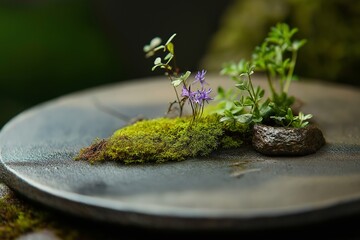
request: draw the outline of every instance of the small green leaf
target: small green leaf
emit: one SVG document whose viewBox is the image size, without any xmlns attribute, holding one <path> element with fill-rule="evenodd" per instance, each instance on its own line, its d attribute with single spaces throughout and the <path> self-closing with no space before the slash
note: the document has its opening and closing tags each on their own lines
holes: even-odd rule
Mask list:
<svg viewBox="0 0 360 240">
<path fill-rule="evenodd" d="M 229 110 L 225 110 L 224 113 L 225 116 L 229 117 L 234 118 L 234 117 L 233 113 Z"/>
<path fill-rule="evenodd" d="M 232 121 L 235 119 L 232 117 L 225 116 L 221 118 L 220 121 L 221 122 L 225 122 Z"/>
<path fill-rule="evenodd" d="M 168 60 L 173 58 L 173 54 L 172 53 L 168 53 L 164 58 L 164 60 Z"/>
<path fill-rule="evenodd" d="M 150 43 L 150 47 L 153 48 L 154 48 L 160 45 L 162 41 L 161 38 L 157 37 L 156 37 L 152 39 Z"/>
<path fill-rule="evenodd" d="M 282 68 L 284 69 L 288 69 L 290 66 L 291 59 L 290 58 L 286 58 L 283 62 L 282 64 Z"/>
<path fill-rule="evenodd" d="M 265 92 L 266 91 L 258 86 L 256 89 L 256 96 L 259 100 L 260 99 L 264 96 Z"/>
<path fill-rule="evenodd" d="M 166 47 L 169 52 L 173 55 L 174 55 L 174 44 L 170 42 L 171 43 L 166 44 Z"/>
<path fill-rule="evenodd" d="M 225 98 L 225 92 L 224 87 L 223 89 L 220 85 L 217 90 L 217 97 L 218 99 L 222 99 Z"/>
<path fill-rule="evenodd" d="M 250 64 L 249 62 L 249 66 L 248 75 L 250 75 L 254 74 L 255 65 L 254 64 Z"/>
<path fill-rule="evenodd" d="M 146 52 L 150 51 L 151 49 L 150 45 L 146 45 L 143 47 L 143 51 Z"/>
<path fill-rule="evenodd" d="M 148 58 L 154 55 L 156 53 L 154 51 L 150 51 L 148 52 L 147 52 L 145 56 Z"/>
<path fill-rule="evenodd" d="M 225 107 L 226 110 L 231 110 L 233 108 L 234 104 L 233 102 L 229 101 L 227 101 Z"/>
<path fill-rule="evenodd" d="M 303 39 L 301 40 L 295 40 L 292 45 L 291 48 L 296 51 L 304 45 L 306 44 L 307 40 Z"/>
<path fill-rule="evenodd" d="M 264 117 L 269 115 L 270 114 L 272 109 L 269 105 L 270 105 L 270 99 L 267 99 L 262 105 L 261 103 L 260 110 L 260 115 Z"/>
<path fill-rule="evenodd" d="M 291 38 L 297 31 L 298 33 L 298 29 L 297 28 L 293 28 L 290 32 L 289 34 L 289 38 Z"/>
<path fill-rule="evenodd" d="M 286 117 L 274 116 L 270 116 L 271 119 L 273 119 L 277 120 L 281 122 L 286 119 L 284 118 Z"/>
<path fill-rule="evenodd" d="M 178 78 L 174 79 L 171 83 L 174 87 L 176 87 L 180 85 L 183 81 L 181 78 Z"/>
<path fill-rule="evenodd" d="M 246 72 L 244 72 L 240 74 L 240 77 L 248 77 L 248 73 Z"/>
<path fill-rule="evenodd" d="M 305 115 L 305 116 L 303 120 L 307 120 L 312 118 L 314 116 L 312 114 L 309 114 Z"/>
<path fill-rule="evenodd" d="M 294 119 L 294 118 L 291 108 L 288 108 L 287 111 L 287 113 L 285 117 L 286 117 L 286 119 L 290 120 L 290 121 Z"/>
<path fill-rule="evenodd" d="M 181 83 L 186 82 L 187 78 L 190 76 L 191 72 L 189 71 L 186 72 L 186 73 L 177 78 L 174 78 L 171 83 L 176 87 L 180 85 Z"/>
<path fill-rule="evenodd" d="M 153 66 L 151 70 L 153 71 L 158 67 L 161 65 L 156 65 L 154 66 Z"/>
<path fill-rule="evenodd" d="M 238 89 L 243 90 L 247 90 L 248 88 L 246 83 L 244 82 L 242 83 L 240 83 L 235 85 Z"/>
<path fill-rule="evenodd" d="M 299 112 L 299 116 L 298 114 L 300 120 L 304 121 L 312 118 L 313 117 L 312 114 L 309 114 L 305 115 L 301 112 Z"/>
<path fill-rule="evenodd" d="M 157 57 L 154 61 L 154 65 L 158 65 L 162 64 L 161 58 L 159 57 Z"/>
<path fill-rule="evenodd" d="M 236 107 L 231 111 L 233 115 L 236 115 L 243 111 L 243 107 L 239 106 Z"/>
<path fill-rule="evenodd" d="M 233 104 L 237 107 L 243 107 L 243 102 L 242 104 L 243 100 L 243 95 L 241 99 L 239 100 L 241 101 L 235 100 L 233 102 Z"/>
<path fill-rule="evenodd" d="M 250 97 L 246 97 L 243 101 L 242 105 L 243 104 L 245 106 L 252 106 L 254 104 L 251 98 Z"/>
<path fill-rule="evenodd" d="M 254 123 L 261 123 L 263 119 L 261 116 L 256 116 L 258 117 L 253 117 L 252 120 Z"/>
<path fill-rule="evenodd" d="M 301 126 L 299 127 L 304 127 L 308 125 L 310 123 L 306 121 L 307 122 L 302 122 Z"/>
<path fill-rule="evenodd" d="M 142 50 L 148 54 L 145 56 L 149 57 L 153 55 L 154 55 L 154 54 L 158 49 L 159 51 L 159 47 L 163 47 L 164 46 L 159 46 L 161 43 L 161 39 L 158 37 L 154 37 L 156 38 L 152 39 L 149 45 L 145 45 Z"/>
<path fill-rule="evenodd" d="M 188 71 L 180 77 L 184 82 L 186 81 L 191 74 L 191 73 L 192 72 Z"/>
<path fill-rule="evenodd" d="M 246 124 L 250 123 L 252 119 L 252 114 L 243 114 L 235 117 L 238 122 Z"/>
<path fill-rule="evenodd" d="M 237 68 L 239 72 L 247 72 L 246 69 L 246 61 L 243 59 L 241 59 L 237 65 Z"/>
<path fill-rule="evenodd" d="M 217 90 L 219 97 L 224 98 L 225 96 L 225 91 L 220 85 Z"/>
</svg>

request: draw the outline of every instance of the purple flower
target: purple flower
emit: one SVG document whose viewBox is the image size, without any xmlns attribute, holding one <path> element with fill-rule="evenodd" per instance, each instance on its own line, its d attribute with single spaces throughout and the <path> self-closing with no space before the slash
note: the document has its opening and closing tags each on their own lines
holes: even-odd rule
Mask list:
<svg viewBox="0 0 360 240">
<path fill-rule="evenodd" d="M 203 71 L 198 71 L 196 75 L 195 76 L 195 82 L 194 80 L 193 84 L 197 82 L 201 82 L 200 83 L 203 88 L 204 84 L 206 84 L 205 79 L 205 74 L 208 72 L 205 70 L 201 70 Z"/>
<path fill-rule="evenodd" d="M 189 89 L 184 86 L 186 85 L 183 85 L 182 92 L 181 96 L 190 98 L 190 100 L 193 94 L 190 90 L 190 86 Z"/>
<path fill-rule="evenodd" d="M 211 88 L 207 90 L 205 89 L 199 90 L 196 92 L 195 92 L 192 100 L 199 105 L 202 105 L 205 101 L 207 102 L 211 100 L 213 100 L 213 98 L 208 94 L 210 94 L 212 90 Z"/>
<path fill-rule="evenodd" d="M 207 90 L 203 88 L 200 90 L 195 91 L 191 91 L 190 88 L 191 87 L 187 88 L 184 86 L 183 85 L 181 97 L 187 97 L 191 103 L 198 104 L 196 105 L 202 106 L 205 101 L 208 103 L 208 101 L 215 99 L 209 96 L 212 91 L 211 87 Z"/>
</svg>

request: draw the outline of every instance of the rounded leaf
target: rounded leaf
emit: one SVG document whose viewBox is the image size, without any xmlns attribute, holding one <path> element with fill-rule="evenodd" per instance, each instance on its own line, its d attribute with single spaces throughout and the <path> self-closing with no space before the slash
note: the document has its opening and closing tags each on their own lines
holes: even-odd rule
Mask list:
<svg viewBox="0 0 360 240">
<path fill-rule="evenodd" d="M 154 48 L 160 45 L 162 41 L 161 38 L 157 37 L 156 37 L 152 39 L 150 43 L 150 47 L 153 48 Z"/>
<path fill-rule="evenodd" d="M 161 59 L 162 58 L 158 57 L 154 60 L 154 65 L 158 65 L 162 64 Z"/>
</svg>

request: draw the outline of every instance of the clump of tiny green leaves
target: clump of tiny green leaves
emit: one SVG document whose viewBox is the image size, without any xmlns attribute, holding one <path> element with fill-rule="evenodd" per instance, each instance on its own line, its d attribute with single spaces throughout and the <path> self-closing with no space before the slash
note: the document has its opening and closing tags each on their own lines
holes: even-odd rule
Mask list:
<svg viewBox="0 0 360 240">
<path fill-rule="evenodd" d="M 222 115 L 221 121 L 231 125 L 237 122 L 248 124 L 265 123 L 281 126 L 304 127 L 309 124 L 308 120 L 313 116 L 311 114 L 305 115 L 301 112 L 295 116 L 291 107 L 295 101 L 295 97 L 287 95 L 291 83 L 294 79 L 294 72 L 298 51 L 306 42 L 306 40 L 292 40 L 293 35 L 299 30 L 296 28 L 291 28 L 285 23 L 278 23 L 276 26 L 272 27 L 261 45 L 256 47 L 252 55 L 251 60 L 247 61 L 243 59 L 236 63 L 229 63 L 225 64 L 220 73 L 228 76 L 235 81 L 235 87 L 241 91 L 238 97 L 233 91 L 225 91 L 221 86 L 218 90 L 218 100 L 220 100 L 218 113 Z M 255 70 L 265 71 L 271 95 L 268 99 L 263 100 L 265 90 L 258 86 L 254 87 L 252 81 L 252 76 Z"/>
<path fill-rule="evenodd" d="M 167 41 L 165 44 L 161 45 L 162 40 L 158 37 L 151 40 L 150 44 L 144 46 L 144 52 L 146 53 L 146 57 L 151 57 L 159 53 L 163 53 L 165 57 L 156 57 L 154 61 L 154 65 L 151 70 L 162 69 L 164 73 L 169 79 L 175 92 L 176 100 L 170 103 L 168 110 L 168 112 L 173 110 L 174 105 L 176 105 L 179 112 L 179 117 L 183 116 L 184 104 L 188 101 L 192 110 L 193 121 L 200 118 L 203 113 L 205 104 L 214 99 L 210 95 L 212 88 L 206 88 L 207 82 L 206 84 L 205 77 L 206 71 L 204 70 L 198 72 L 195 76 L 195 80 L 191 83 L 187 82 L 192 72 L 187 71 L 181 75 L 179 68 L 176 63 L 175 47 L 173 41 L 176 35 L 174 33 Z M 193 90 L 193 86 L 197 83 L 200 84 L 200 88 Z M 179 94 L 178 87 L 182 86 L 181 94 Z"/>
</svg>

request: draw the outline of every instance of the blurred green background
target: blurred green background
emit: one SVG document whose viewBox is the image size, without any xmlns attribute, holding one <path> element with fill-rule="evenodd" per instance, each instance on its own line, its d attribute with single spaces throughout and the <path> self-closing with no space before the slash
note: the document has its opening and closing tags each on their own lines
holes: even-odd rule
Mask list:
<svg viewBox="0 0 360 240">
<path fill-rule="evenodd" d="M 0 104 L 1 109 L 0 127 L 20 112 L 34 105 L 65 94 L 92 87 L 114 82 L 133 80 L 137 78 L 160 74 L 150 71 L 152 60 L 143 57 L 142 47 L 157 35 L 165 39 L 174 33 L 178 34 L 175 40 L 179 66 L 194 71 L 202 67 L 217 73 L 220 69 L 223 62 L 249 57 L 254 47 L 259 44 L 266 35 L 270 27 L 280 20 L 300 29 L 297 38 L 308 38 L 308 43 L 300 51 L 296 73 L 302 77 L 319 79 L 358 87 L 360 83 L 355 70 L 360 66 L 360 1 L 352 0 L 269 0 L 179 1 L 159 1 L 71 0 L 2 0 L 0 4 Z"/>
<path fill-rule="evenodd" d="M 303 77 L 314 78 L 346 84 L 360 86 L 360 79 L 356 72 L 360 65 L 360 1 L 356 0 L 244 0 L 237 0 L 224 12 L 218 32 L 214 35 L 202 64 L 213 70 L 219 69 L 224 61 L 235 60 L 242 58 L 249 58 L 255 46 L 259 45 L 271 27 L 281 21 L 299 29 L 298 33 L 294 34 L 294 39 L 309 39 L 306 45 L 299 50 L 297 66 L 294 72 Z"/>
</svg>

